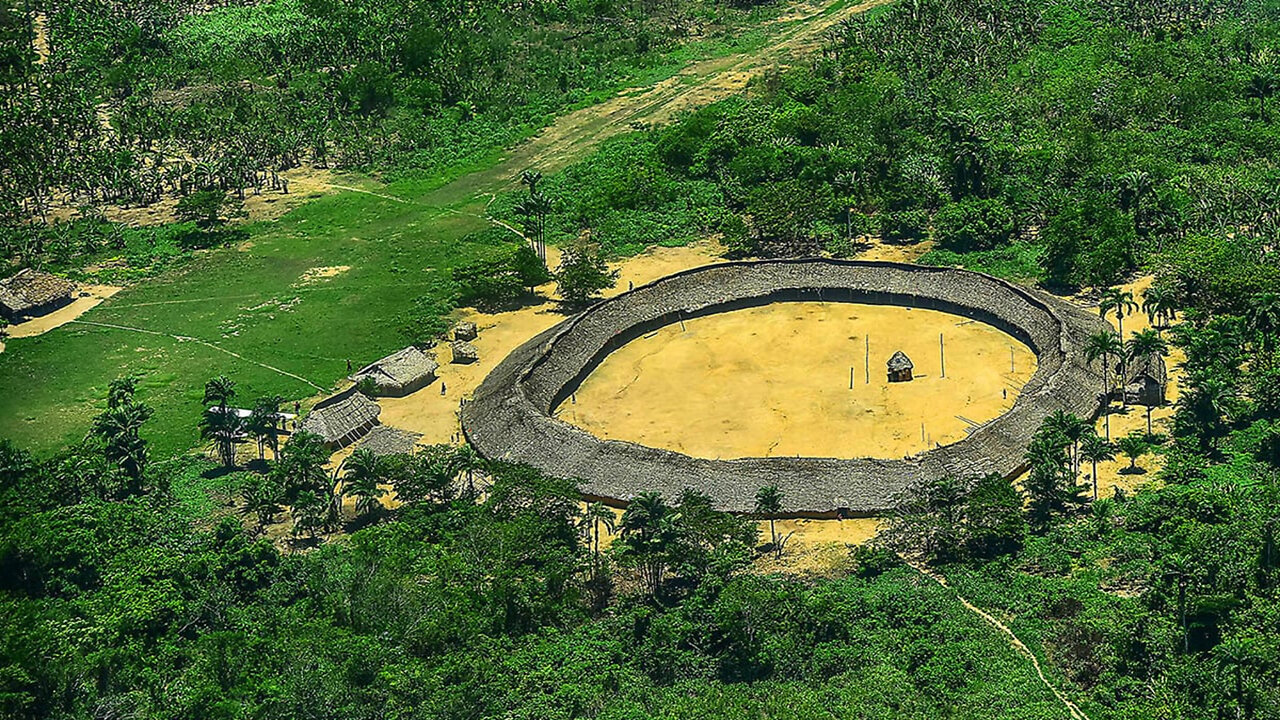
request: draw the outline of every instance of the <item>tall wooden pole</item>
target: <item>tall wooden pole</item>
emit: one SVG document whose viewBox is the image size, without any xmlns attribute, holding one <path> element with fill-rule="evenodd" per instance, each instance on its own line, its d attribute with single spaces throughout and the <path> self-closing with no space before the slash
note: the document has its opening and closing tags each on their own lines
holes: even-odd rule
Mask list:
<svg viewBox="0 0 1280 720">
<path fill-rule="evenodd" d="M 849 383 L 849 389 L 853 390 L 854 384 L 854 379 L 855 369 L 852 365 L 850 368 Z"/>
<path fill-rule="evenodd" d="M 869 386 L 869 334 L 865 338 L 865 354 L 864 361 L 865 383 Z"/>
<path fill-rule="evenodd" d="M 945 353 L 943 335 L 941 332 L 939 336 L 940 352 L 941 378 L 945 378 Z"/>
</svg>

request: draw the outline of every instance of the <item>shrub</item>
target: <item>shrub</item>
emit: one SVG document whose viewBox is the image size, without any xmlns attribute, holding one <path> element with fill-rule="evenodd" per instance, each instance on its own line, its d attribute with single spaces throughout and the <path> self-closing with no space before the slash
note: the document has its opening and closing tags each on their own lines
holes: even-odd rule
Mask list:
<svg viewBox="0 0 1280 720">
<path fill-rule="evenodd" d="M 922 210 L 901 210 L 883 213 L 879 217 L 879 228 L 882 239 L 887 242 L 904 243 L 916 242 L 924 238 L 928 227 L 928 214 Z"/>
<path fill-rule="evenodd" d="M 943 248 L 960 252 L 995 249 L 1008 244 L 1016 230 L 1013 214 L 1002 200 L 967 198 L 961 201 L 949 203 L 939 210 L 934 219 L 934 235 Z"/>
</svg>

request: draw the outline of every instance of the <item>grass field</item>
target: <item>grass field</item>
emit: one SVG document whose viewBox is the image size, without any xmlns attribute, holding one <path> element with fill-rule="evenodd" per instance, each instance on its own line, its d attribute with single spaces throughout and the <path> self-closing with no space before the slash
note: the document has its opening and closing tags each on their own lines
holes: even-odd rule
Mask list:
<svg viewBox="0 0 1280 720">
<path fill-rule="evenodd" d="M 450 206 L 397 201 L 366 193 L 346 192 L 317 199 L 275 222 L 250 226 L 248 242 L 200 255 L 150 281 L 130 287 L 76 322 L 35 338 L 11 340 L 0 358 L 0 435 L 35 450 L 50 451 L 78 439 L 102 405 L 108 381 L 131 372 L 142 376 L 141 397 L 157 411 L 148 433 L 160 455 L 184 449 L 196 443 L 203 382 L 221 373 L 236 379 L 243 404 L 260 395 L 278 393 L 290 399 L 310 397 L 346 374 L 346 361 L 363 362 L 405 342 L 400 330 L 406 310 L 454 265 L 487 251 L 460 240 L 468 233 L 486 226 L 480 202 L 462 201 Z M 396 183 L 379 189 L 380 194 L 409 198 L 422 197 L 448 177 L 429 181 Z M 314 267 L 350 266 L 349 271 L 303 283 L 303 274 Z"/>
</svg>

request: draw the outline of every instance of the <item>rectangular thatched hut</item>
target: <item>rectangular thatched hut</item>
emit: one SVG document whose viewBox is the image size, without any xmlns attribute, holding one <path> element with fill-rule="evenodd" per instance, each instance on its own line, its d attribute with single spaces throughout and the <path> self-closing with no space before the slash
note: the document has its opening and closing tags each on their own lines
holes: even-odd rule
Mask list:
<svg viewBox="0 0 1280 720">
<path fill-rule="evenodd" d="M 414 346 L 409 346 L 362 368 L 351 377 L 352 381 L 358 384 L 367 379 L 374 383 L 380 396 L 400 397 L 416 391 L 428 385 L 436 379 L 438 363 L 425 353 Z"/>
<path fill-rule="evenodd" d="M 1127 369 L 1125 386 L 1123 390 L 1126 403 L 1151 407 L 1158 407 L 1164 405 L 1166 399 L 1167 383 L 1167 371 L 1165 361 L 1158 352 L 1132 359 Z"/>
<path fill-rule="evenodd" d="M 312 433 L 321 437 L 329 447 L 336 449 L 344 447 L 361 438 L 372 428 L 378 424 L 381 409 L 378 404 L 361 393 L 354 386 L 318 403 L 306 416 L 301 423 L 300 431 Z"/>
<path fill-rule="evenodd" d="M 27 268 L 8 278 L 0 281 L 0 314 L 10 321 L 15 322 L 46 314 L 71 302 L 76 287 L 73 282 L 57 276 Z"/>
</svg>

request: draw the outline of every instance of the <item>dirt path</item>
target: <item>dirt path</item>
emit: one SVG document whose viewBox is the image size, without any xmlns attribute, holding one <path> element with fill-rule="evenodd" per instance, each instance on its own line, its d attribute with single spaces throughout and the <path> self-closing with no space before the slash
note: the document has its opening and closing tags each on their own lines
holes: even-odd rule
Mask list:
<svg viewBox="0 0 1280 720">
<path fill-rule="evenodd" d="M 650 86 L 622 90 L 610 100 L 560 116 L 554 123 L 511 151 L 504 160 L 485 170 L 467 175 L 433 192 L 432 196 L 445 204 L 459 201 L 485 190 L 504 189 L 517 181 L 521 171 L 534 167 L 545 174 L 557 171 L 583 157 L 605 140 L 630 130 L 635 123 L 658 124 L 669 122 L 680 114 L 727 98 L 742 91 L 751 80 L 770 68 L 782 66 L 819 48 L 825 33 L 840 22 L 887 3 L 891 0 L 869 0 L 832 10 L 837 3 L 830 3 L 789 16 L 781 23 L 787 26 L 762 47 L 748 52 L 693 63 L 671 77 Z"/>
<path fill-rule="evenodd" d="M 1009 627 L 987 612 L 973 604 L 948 584 L 945 577 L 931 571 L 924 566 L 903 558 L 904 562 L 919 573 L 952 592 L 958 601 L 969 611 L 975 614 L 1007 637 L 1009 646 L 1028 658 L 1042 684 L 1049 689 L 1068 711 L 1073 720 L 1089 720 L 1088 716 L 1050 682 L 1044 673 L 1040 663 L 1034 654 L 1016 635 Z"/>
</svg>

